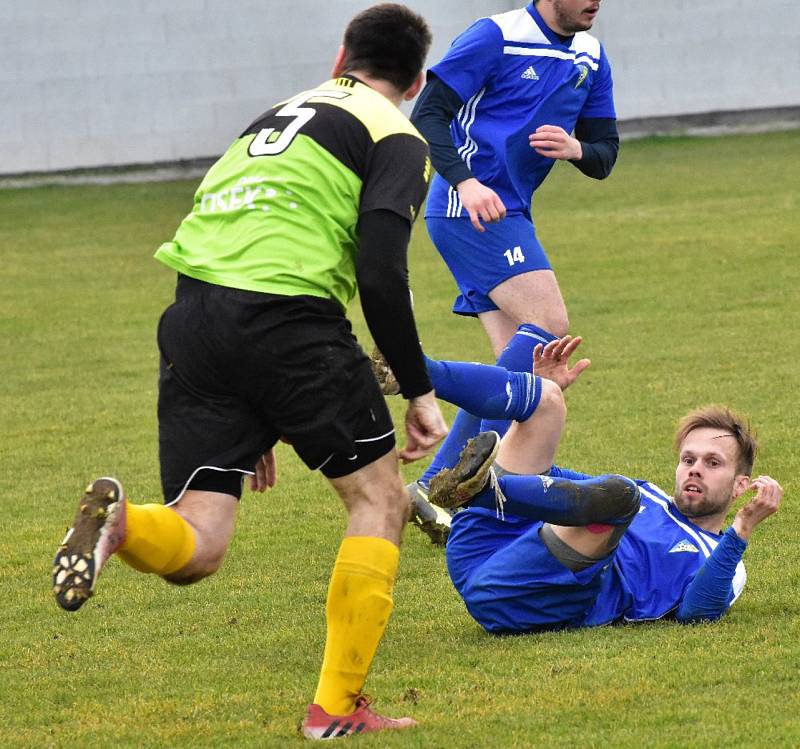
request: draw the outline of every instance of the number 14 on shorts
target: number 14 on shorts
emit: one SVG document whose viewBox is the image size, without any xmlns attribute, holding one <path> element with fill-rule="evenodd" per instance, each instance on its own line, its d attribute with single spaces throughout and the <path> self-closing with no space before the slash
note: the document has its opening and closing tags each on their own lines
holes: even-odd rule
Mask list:
<svg viewBox="0 0 800 749">
<path fill-rule="evenodd" d="M 517 263 L 524 263 L 525 259 L 521 246 L 517 245 L 513 249 L 509 249 L 505 250 L 503 254 L 506 258 L 510 267 Z"/>
</svg>

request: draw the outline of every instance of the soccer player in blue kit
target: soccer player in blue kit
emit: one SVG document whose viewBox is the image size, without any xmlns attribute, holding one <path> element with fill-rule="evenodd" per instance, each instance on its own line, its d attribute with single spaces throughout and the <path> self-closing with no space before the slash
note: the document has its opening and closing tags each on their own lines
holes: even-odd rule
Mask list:
<svg viewBox="0 0 800 749">
<path fill-rule="evenodd" d="M 553 463 L 567 414 L 562 393 L 590 363 L 584 359 L 570 369 L 568 360 L 581 341 L 567 336 L 534 352 L 534 373 L 525 389 L 511 380 L 508 392 L 526 389 L 536 395 L 501 440 L 496 432 L 482 432 L 468 443 L 457 464 L 431 479 L 430 501 L 445 507 L 466 506 L 453 517 L 446 552 L 449 573 L 470 614 L 490 633 L 511 633 L 673 618 L 683 623 L 719 619 L 739 596 L 745 583 L 745 570 L 741 560 L 754 527 L 777 510 L 784 491 L 770 476 L 750 477 L 758 444 L 745 421 L 725 407 L 709 406 L 692 411 L 679 423 L 675 443 L 679 458 L 672 496 L 649 482 L 611 474 L 596 477 L 559 467 Z M 497 410 L 489 394 L 494 367 L 428 360 L 428 368 L 438 396 L 495 417 Z M 730 527 L 721 532 L 732 504 L 750 490 L 755 493 L 738 511 Z M 478 400 L 475 390 L 487 393 L 485 403 Z"/>
<path fill-rule="evenodd" d="M 426 207 L 427 230 L 455 279 L 460 292 L 452 310 L 458 314 L 478 317 L 486 330 L 499 365 L 513 372 L 527 369 L 533 347 L 567 334 L 568 314 L 554 272 L 535 231 L 531 214 L 531 197 L 558 159 L 570 161 L 583 173 L 598 180 L 608 176 L 616 160 L 619 143 L 610 66 L 601 43 L 588 33 L 602 0 L 537 0 L 520 9 L 480 19 L 455 40 L 442 59 L 428 71 L 427 84 L 416 104 L 411 120 L 428 141 L 436 171 Z M 408 488 L 412 496 L 424 496 L 426 484 L 439 469 L 454 464 L 467 439 L 477 433 L 478 420 L 464 411 L 458 413 L 449 435 L 421 480 Z"/>
</svg>

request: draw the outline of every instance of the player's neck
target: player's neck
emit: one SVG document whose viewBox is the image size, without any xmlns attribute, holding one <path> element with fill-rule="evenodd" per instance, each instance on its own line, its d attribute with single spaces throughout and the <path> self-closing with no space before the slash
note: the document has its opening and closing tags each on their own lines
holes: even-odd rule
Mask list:
<svg viewBox="0 0 800 749">
<path fill-rule="evenodd" d="M 403 92 L 399 92 L 395 86 L 386 80 L 372 77 L 362 71 L 355 70 L 351 70 L 346 73 L 353 76 L 366 85 L 380 93 L 392 102 L 395 106 L 399 107 L 404 98 Z"/>
<path fill-rule="evenodd" d="M 718 535 L 721 531 L 724 518 L 717 515 L 704 517 L 691 518 L 692 522 L 697 526 L 704 530 Z"/>
<path fill-rule="evenodd" d="M 696 516 L 686 516 L 694 525 L 704 530 L 718 535 L 721 532 L 724 521 L 727 515 L 727 508 L 723 511 L 712 514 Z"/>
</svg>

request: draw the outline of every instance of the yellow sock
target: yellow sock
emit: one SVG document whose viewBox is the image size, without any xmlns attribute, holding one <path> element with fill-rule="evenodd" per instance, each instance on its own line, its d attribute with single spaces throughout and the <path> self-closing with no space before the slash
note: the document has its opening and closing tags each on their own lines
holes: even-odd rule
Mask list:
<svg viewBox="0 0 800 749">
<path fill-rule="evenodd" d="M 392 592 L 399 562 L 399 548 L 383 538 L 358 536 L 343 538 L 330 581 L 326 609 L 327 633 L 324 658 L 314 702 L 331 715 L 348 715 L 355 711 L 355 699 L 361 692 L 369 669 L 393 606 Z"/>
<path fill-rule="evenodd" d="M 195 532 L 191 525 L 173 510 L 163 505 L 154 504 L 138 505 L 126 501 L 126 539 L 116 554 L 125 562 L 139 571 L 161 575 L 167 575 L 182 569 L 192 558 L 196 544 Z"/>
</svg>

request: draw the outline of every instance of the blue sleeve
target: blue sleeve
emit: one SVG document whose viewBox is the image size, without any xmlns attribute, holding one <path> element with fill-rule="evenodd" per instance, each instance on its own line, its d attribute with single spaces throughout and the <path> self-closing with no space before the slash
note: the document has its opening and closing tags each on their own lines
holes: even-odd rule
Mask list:
<svg viewBox="0 0 800 749">
<path fill-rule="evenodd" d="M 607 118 L 616 119 L 616 112 L 613 97 L 613 84 L 610 65 L 604 50 L 601 45 L 601 54 L 597 74 L 587 99 L 579 115 L 579 119 L 592 118 Z"/>
<path fill-rule="evenodd" d="M 729 528 L 722 537 L 720 542 L 690 583 L 685 592 L 676 613 L 677 620 L 683 623 L 689 623 L 701 621 L 713 621 L 720 618 L 728 609 L 734 598 L 732 582 L 738 565 L 747 546 L 746 542 L 738 536 L 733 528 Z"/>
<path fill-rule="evenodd" d="M 472 96 L 483 88 L 485 84 L 494 74 L 502 60 L 503 48 L 503 39 L 502 30 L 490 19 L 484 18 L 477 21 L 458 37 L 454 41 L 442 59 L 429 70 L 456 92 L 463 102 L 467 102 Z"/>
</svg>

